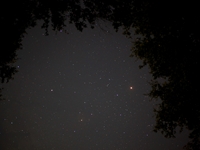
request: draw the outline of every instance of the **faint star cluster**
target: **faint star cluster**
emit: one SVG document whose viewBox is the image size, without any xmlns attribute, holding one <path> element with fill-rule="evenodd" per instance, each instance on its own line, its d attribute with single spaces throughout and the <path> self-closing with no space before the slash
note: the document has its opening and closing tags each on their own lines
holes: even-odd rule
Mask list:
<svg viewBox="0 0 200 150">
<path fill-rule="evenodd" d="M 76 150 L 80 149 L 93 150 L 139 150 L 144 149 L 148 150 L 155 149 L 160 149 L 164 150 L 171 149 L 177 149 L 176 144 L 181 145 L 186 144 L 184 140 L 177 139 L 172 142 L 166 142 L 162 135 L 158 135 L 152 132 L 155 121 L 153 117 L 153 110 L 154 102 L 149 102 L 149 98 L 145 95 L 151 88 L 146 82 L 151 79 L 148 68 L 138 69 L 141 62 L 129 57 L 132 44 L 130 39 L 128 39 L 120 32 L 116 34 L 108 22 L 108 26 L 104 32 L 99 28 L 92 30 L 87 28 L 82 32 L 78 32 L 74 27 L 69 25 L 67 30 L 67 34 L 62 30 L 56 35 L 52 31 L 48 37 L 42 35 L 43 30 L 38 27 L 27 31 L 29 33 L 25 37 L 23 43 L 24 50 L 19 52 L 20 60 L 16 63 L 20 71 L 16 75 L 14 80 L 5 86 L 4 94 L 10 101 L 5 101 L 0 104 L 0 138 L 3 139 L 0 145 L 13 147 L 24 150 L 47 149 L 63 149 Z"/>
</svg>

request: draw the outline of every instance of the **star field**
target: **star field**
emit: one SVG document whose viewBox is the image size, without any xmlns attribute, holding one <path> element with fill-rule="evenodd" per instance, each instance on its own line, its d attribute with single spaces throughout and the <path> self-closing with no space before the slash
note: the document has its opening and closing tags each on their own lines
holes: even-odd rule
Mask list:
<svg viewBox="0 0 200 150">
<path fill-rule="evenodd" d="M 121 32 L 115 33 L 110 24 L 106 23 L 107 27 L 103 24 L 105 31 L 100 29 L 98 23 L 95 29 L 86 29 L 82 32 L 77 31 L 73 26 L 68 25 L 67 30 L 67 34 L 61 31 L 56 34 L 51 30 L 49 36 L 44 36 L 44 32 L 39 26 L 28 30 L 23 42 L 23 50 L 19 51 L 19 58 L 22 58 L 15 64 L 18 66 L 19 72 L 15 75 L 15 79 L 8 84 L 4 85 L 5 89 L 3 92 L 7 100 L 0 103 L 0 135 L 2 148 L 12 149 L 16 147 L 23 150 L 27 149 L 40 150 L 46 149 L 59 150 L 59 149 L 76 150 L 80 149 L 87 150 L 137 150 L 168 149 L 172 150 L 179 149 L 187 142 L 187 133 L 184 132 L 175 139 L 166 140 L 161 134 L 157 134 L 152 131 L 155 120 L 153 112 L 153 108 L 157 102 L 150 102 L 148 97 L 144 95 L 150 90 L 150 86 L 147 81 L 151 81 L 151 76 L 147 67 L 139 69 L 140 61 L 130 57 L 131 40 L 123 36 Z"/>
</svg>

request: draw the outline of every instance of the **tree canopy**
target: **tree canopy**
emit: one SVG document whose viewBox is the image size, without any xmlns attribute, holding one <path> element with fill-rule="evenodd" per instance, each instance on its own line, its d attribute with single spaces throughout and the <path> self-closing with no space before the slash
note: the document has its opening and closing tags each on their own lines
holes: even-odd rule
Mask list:
<svg viewBox="0 0 200 150">
<path fill-rule="evenodd" d="M 160 131 L 166 137 L 175 137 L 177 127 L 181 127 L 181 132 L 184 126 L 191 131 L 190 137 L 192 140 L 184 147 L 187 149 L 200 149 L 200 115 L 199 104 L 197 100 L 199 87 L 197 85 L 199 74 L 198 70 L 199 62 L 200 40 L 198 36 L 200 32 L 199 28 L 200 24 L 200 17 L 196 17 L 199 12 L 196 3 L 168 3 L 158 2 L 154 3 L 150 2 L 140 2 L 134 1 L 132 6 L 128 5 L 133 9 L 131 17 L 124 19 L 124 26 L 128 29 L 132 27 L 136 28 L 136 33 L 144 35 L 133 42 L 132 52 L 132 56 L 136 57 L 144 61 L 142 67 L 148 65 L 154 78 L 151 82 L 152 89 L 148 95 L 153 99 L 160 99 L 162 102 L 154 109 L 156 118 L 155 132 Z M 162 77 L 167 82 L 161 83 L 157 81 Z M 119 18 L 117 16 L 115 22 L 121 22 L 116 20 Z"/>
<path fill-rule="evenodd" d="M 51 26 L 56 31 L 66 28 L 66 21 L 75 25 L 78 30 L 82 31 L 89 23 L 91 28 L 94 28 L 95 20 L 100 19 L 107 20 L 112 22 L 113 26 L 117 31 L 119 27 L 123 27 L 125 36 L 131 36 L 130 29 L 135 28 L 135 34 L 143 36 L 133 41 L 132 52 L 131 57 L 135 57 L 141 59 L 143 63 L 140 68 L 146 65 L 150 67 L 150 72 L 154 78 L 150 83 L 152 87 L 151 91 L 147 94 L 153 99 L 160 99 L 161 103 L 154 109 L 156 118 L 155 132 L 160 131 L 166 138 L 175 137 L 176 127 L 186 128 L 192 131 L 190 135 L 191 141 L 184 147 L 187 149 L 200 149 L 200 105 L 197 100 L 197 96 L 198 90 L 197 86 L 199 74 L 197 69 L 199 64 L 199 56 L 200 40 L 199 36 L 200 32 L 200 21 L 198 4 L 190 2 L 175 2 L 171 3 L 168 1 L 156 1 L 122 0 L 104 0 L 100 1 L 96 0 L 65 0 L 67 1 L 59 0 L 50 1 L 42 0 L 23 0 L 19 2 L 13 2 L 12 7 L 7 0 L 2 3 L 1 7 L 9 7 L 12 13 L 5 12 L 5 9 L 1 9 L 1 27 L 3 35 L 2 46 L 0 57 L 0 74 L 1 82 L 3 83 L 12 79 L 17 70 L 13 64 L 17 59 L 16 50 L 23 48 L 21 42 L 27 28 L 34 27 L 39 19 L 44 21 L 42 26 L 48 36 L 48 27 Z M 163 84 L 157 80 L 161 78 L 166 80 Z"/>
</svg>

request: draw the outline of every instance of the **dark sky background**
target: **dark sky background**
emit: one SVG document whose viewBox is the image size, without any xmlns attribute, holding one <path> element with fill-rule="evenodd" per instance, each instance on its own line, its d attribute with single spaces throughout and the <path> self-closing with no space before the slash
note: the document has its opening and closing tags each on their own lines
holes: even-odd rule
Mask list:
<svg viewBox="0 0 200 150">
<path fill-rule="evenodd" d="M 147 67 L 140 69 L 137 67 L 142 63 L 134 58 L 130 58 L 131 40 L 126 38 L 121 32 L 117 33 L 113 30 L 110 23 L 100 23 L 100 21 L 94 29 L 85 29 L 81 32 L 77 31 L 73 25 L 67 25 L 66 32 L 62 31 L 57 34 L 50 30 L 50 36 L 44 36 L 45 31 L 41 29 L 39 25 L 32 29 L 27 30 L 27 34 L 23 41 L 23 50 L 19 51 L 18 55 L 20 59 L 16 64 L 20 71 L 15 75 L 15 79 L 4 85 L 3 95 L 8 100 L 0 102 L 0 141 L 1 149 L 40 150 L 132 150 L 179 150 L 188 142 L 188 134 L 186 131 L 177 135 L 177 139 L 166 139 L 159 133 L 152 132 L 155 121 L 153 110 L 156 102 L 152 101 L 150 102 L 148 97 L 144 96 L 151 88 L 147 82 L 151 80 L 151 76 Z"/>
</svg>

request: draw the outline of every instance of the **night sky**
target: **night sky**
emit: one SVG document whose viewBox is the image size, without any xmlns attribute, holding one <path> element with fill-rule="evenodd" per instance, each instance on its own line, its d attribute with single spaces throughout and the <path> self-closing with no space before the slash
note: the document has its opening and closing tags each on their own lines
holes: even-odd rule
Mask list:
<svg viewBox="0 0 200 150">
<path fill-rule="evenodd" d="M 40 28 L 40 23 L 37 27 L 28 30 L 23 41 L 23 49 L 18 52 L 19 60 L 15 63 L 19 71 L 14 77 L 15 79 L 4 85 L 3 96 L 7 99 L 0 102 L 0 149 L 39 150 L 180 150 L 188 141 L 188 135 L 187 131 L 177 135 L 177 139 L 165 139 L 161 133 L 155 133 L 152 131 L 155 120 L 153 109 L 156 103 L 148 98 L 144 94 L 149 92 L 151 88 L 148 83 L 151 79 L 148 68 L 139 69 L 139 65 L 143 62 L 134 58 L 129 57 L 133 39 L 131 40 L 122 35 L 120 30 L 117 34 L 110 24 L 99 22 L 94 29 L 85 29 L 81 32 L 77 31 L 73 25 L 67 25 L 66 31 L 55 32 L 49 29 L 49 36 L 44 35 L 44 30 Z"/>
</svg>

